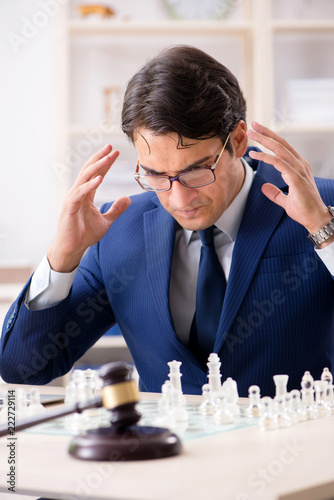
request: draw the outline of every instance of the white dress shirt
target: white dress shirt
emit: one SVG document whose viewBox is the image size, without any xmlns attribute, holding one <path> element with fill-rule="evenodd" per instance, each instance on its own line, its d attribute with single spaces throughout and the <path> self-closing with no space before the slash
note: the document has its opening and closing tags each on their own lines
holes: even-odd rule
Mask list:
<svg viewBox="0 0 334 500">
<path fill-rule="evenodd" d="M 176 333 L 186 345 L 188 342 L 191 325 L 195 311 L 196 297 L 196 289 L 201 245 L 201 241 L 197 233 L 185 229 L 179 228 L 176 233 L 170 284 L 170 308 Z M 215 249 L 219 260 L 223 268 L 227 282 L 228 280 L 232 258 L 232 253 L 254 175 L 252 168 L 242 159 L 245 171 L 245 178 L 241 189 L 236 197 L 215 224 L 214 237 Z"/>
<path fill-rule="evenodd" d="M 191 231 L 179 228 L 176 233 L 170 284 L 170 308 L 176 332 L 182 341 L 187 344 L 192 320 L 195 312 L 196 294 L 196 289 L 201 242 L 197 234 Z M 216 228 L 214 233 L 215 249 L 228 281 L 233 249 L 251 185 L 255 174 L 247 162 L 241 159 L 245 169 L 245 178 L 241 189 L 236 197 L 215 224 Z M 38 310 L 55 305 L 67 297 L 73 282 L 77 269 L 69 273 L 59 273 L 52 270 L 45 256 L 33 275 L 30 286 L 27 292 L 25 303 L 30 310 Z M 315 250 L 331 274 L 334 275 L 334 242 L 323 249 L 315 249 Z"/>
</svg>

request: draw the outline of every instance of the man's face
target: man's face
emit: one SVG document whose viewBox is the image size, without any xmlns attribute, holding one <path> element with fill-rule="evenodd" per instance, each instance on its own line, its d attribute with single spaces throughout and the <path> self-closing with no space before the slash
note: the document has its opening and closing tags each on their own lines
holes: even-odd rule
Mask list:
<svg viewBox="0 0 334 500">
<path fill-rule="evenodd" d="M 238 154 L 232 156 L 225 149 L 215 170 L 216 180 L 211 184 L 198 188 L 191 188 L 183 186 L 179 181 L 173 181 L 170 191 L 158 192 L 157 195 L 162 205 L 176 220 L 183 228 L 191 230 L 201 230 L 214 224 L 230 204 L 238 193 L 244 180 L 244 169 Z M 176 133 L 170 133 L 166 135 L 155 135 L 147 129 L 140 129 L 135 138 L 135 144 L 141 166 L 145 167 L 146 172 L 141 170 L 142 174 L 168 175 L 172 177 L 176 176 L 191 166 L 195 168 L 212 165 L 215 161 L 223 146 L 221 139 L 217 137 L 201 141 L 185 140 L 185 144 L 190 143 L 190 147 L 177 149 L 178 137 Z M 232 145 L 234 141 L 235 130 L 231 135 Z"/>
</svg>

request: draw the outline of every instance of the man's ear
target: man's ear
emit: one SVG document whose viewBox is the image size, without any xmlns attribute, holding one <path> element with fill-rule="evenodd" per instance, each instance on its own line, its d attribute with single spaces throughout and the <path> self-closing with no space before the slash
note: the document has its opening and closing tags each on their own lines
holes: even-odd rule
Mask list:
<svg viewBox="0 0 334 500">
<path fill-rule="evenodd" d="M 242 120 L 240 120 L 233 131 L 231 135 L 231 140 L 233 148 L 234 153 L 237 158 L 241 158 L 246 152 L 248 144 L 248 137 L 246 133 L 247 128 L 246 127 L 246 123 Z"/>
</svg>

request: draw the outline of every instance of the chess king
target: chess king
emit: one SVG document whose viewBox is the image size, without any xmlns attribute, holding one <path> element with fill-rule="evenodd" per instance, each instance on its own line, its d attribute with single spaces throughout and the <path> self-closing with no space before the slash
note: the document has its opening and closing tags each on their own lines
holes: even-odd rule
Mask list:
<svg viewBox="0 0 334 500">
<path fill-rule="evenodd" d="M 182 362 L 182 385 L 185 393 L 199 393 L 207 380 L 207 356 L 212 351 L 220 356 L 222 380 L 231 377 L 237 382 L 240 396 L 246 396 L 250 385 L 260 386 L 262 395 L 274 395 L 273 374 L 289 373 L 289 389 L 299 388 L 303 373 L 308 370 L 318 379 L 324 366 L 333 372 L 334 296 L 334 180 L 314 179 L 310 164 L 284 139 L 263 125 L 253 122 L 251 130 L 246 128 L 246 104 L 237 80 L 227 68 L 207 54 L 193 47 L 177 46 L 164 51 L 146 64 L 132 77 L 125 92 L 121 127 L 137 150 L 138 161 L 134 168 L 135 178 L 144 192 L 131 198 L 123 197 L 96 210 L 93 196 L 120 153 L 107 145 L 86 162 L 65 200 L 55 238 L 42 262 L 11 307 L 5 319 L 1 339 L 0 371 L 4 380 L 14 383 L 44 384 L 66 373 L 89 348 L 117 322 L 121 329 L 139 373 L 141 390 L 159 392 L 168 374 L 167 362 L 175 359 Z M 265 151 L 248 146 L 248 138 L 258 143 Z"/>
</svg>

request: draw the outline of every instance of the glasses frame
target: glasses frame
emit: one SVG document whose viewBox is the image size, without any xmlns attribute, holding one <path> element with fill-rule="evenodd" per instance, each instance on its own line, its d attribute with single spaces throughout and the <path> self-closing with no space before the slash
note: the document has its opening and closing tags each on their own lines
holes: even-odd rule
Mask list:
<svg viewBox="0 0 334 500">
<path fill-rule="evenodd" d="M 174 177 L 169 176 L 165 175 L 160 175 L 157 177 L 162 177 L 169 180 L 170 186 L 165 189 L 156 189 L 144 187 L 139 180 L 144 177 L 152 177 L 152 174 L 148 174 L 144 175 L 139 174 L 139 169 L 141 166 L 138 159 L 135 172 L 134 177 L 142 189 L 146 191 L 155 192 L 165 192 L 170 190 L 172 186 L 172 182 L 177 181 L 181 183 L 184 187 L 191 188 L 200 188 L 215 182 L 216 178 L 215 174 L 215 170 L 219 162 L 224 151 L 231 134 L 231 131 L 227 137 L 222 148 L 215 161 L 211 166 L 200 167 L 189 171 L 180 173 L 180 174 Z M 188 186 L 182 182 L 182 176 L 186 175 L 195 170 L 197 171 L 204 170 L 211 170 L 213 174 L 213 180 L 204 184 L 193 186 Z"/>
</svg>

